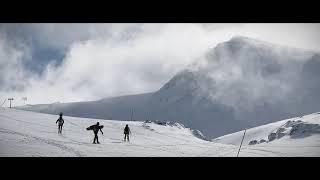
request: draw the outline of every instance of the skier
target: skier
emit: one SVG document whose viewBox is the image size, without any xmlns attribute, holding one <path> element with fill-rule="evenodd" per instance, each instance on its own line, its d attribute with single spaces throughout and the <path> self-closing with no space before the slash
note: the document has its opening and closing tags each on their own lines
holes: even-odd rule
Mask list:
<svg viewBox="0 0 320 180">
<path fill-rule="evenodd" d="M 101 129 L 104 127 L 102 126 L 100 126 L 98 121 L 97 124 L 92 126 L 92 129 L 94 133 L 94 139 L 93 144 L 96 144 L 96 141 L 99 145 L 100 143 L 98 140 L 98 135 L 99 129 L 103 135 L 103 133 Z"/>
<path fill-rule="evenodd" d="M 60 116 L 56 122 L 56 125 L 58 122 L 58 133 L 62 134 L 60 133 L 62 133 L 62 129 L 64 122 L 64 121 L 62 117 L 63 114 L 62 113 L 61 111 Z"/>
<path fill-rule="evenodd" d="M 124 129 L 124 133 L 125 137 L 124 135 L 124 141 L 126 141 L 126 137 L 129 142 L 129 134 L 131 134 L 130 127 L 129 129 L 128 125 L 127 123 Z"/>
</svg>

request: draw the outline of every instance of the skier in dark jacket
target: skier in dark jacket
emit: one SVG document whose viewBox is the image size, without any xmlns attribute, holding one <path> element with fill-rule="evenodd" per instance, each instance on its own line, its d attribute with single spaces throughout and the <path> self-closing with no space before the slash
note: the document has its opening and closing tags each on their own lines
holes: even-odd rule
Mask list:
<svg viewBox="0 0 320 180">
<path fill-rule="evenodd" d="M 103 126 L 100 126 L 98 121 L 96 125 L 93 125 L 93 129 L 92 129 L 94 133 L 94 140 L 93 144 L 96 144 L 96 141 L 99 145 L 100 143 L 98 140 L 98 135 L 99 129 L 103 135 L 103 133 L 102 130 L 101 130 Z"/>
<path fill-rule="evenodd" d="M 58 122 L 58 133 L 62 134 L 60 133 L 62 133 L 62 129 L 64 122 L 63 117 L 62 119 L 62 115 L 64 114 L 60 113 L 60 116 L 56 122 L 56 125 Z"/>
<path fill-rule="evenodd" d="M 129 142 L 129 134 L 131 134 L 130 128 L 128 126 L 128 124 L 127 124 L 124 129 L 124 133 L 125 137 L 124 135 L 124 141 L 126 141 L 126 137 Z"/>
</svg>

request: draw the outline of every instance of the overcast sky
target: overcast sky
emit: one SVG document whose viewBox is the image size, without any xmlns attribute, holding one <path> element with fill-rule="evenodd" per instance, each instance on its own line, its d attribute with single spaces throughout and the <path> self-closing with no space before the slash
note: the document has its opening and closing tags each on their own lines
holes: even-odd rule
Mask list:
<svg viewBox="0 0 320 180">
<path fill-rule="evenodd" d="M 184 68 L 189 64 L 202 58 L 208 49 L 214 47 L 217 43 L 229 40 L 233 36 L 240 35 L 267 41 L 278 44 L 320 52 L 320 24 L 0 24 L 0 97 L 2 102 L 9 97 L 15 97 L 14 105 L 23 105 L 22 97 L 27 97 L 29 104 L 94 100 L 106 97 L 156 91 L 176 73 Z"/>
</svg>

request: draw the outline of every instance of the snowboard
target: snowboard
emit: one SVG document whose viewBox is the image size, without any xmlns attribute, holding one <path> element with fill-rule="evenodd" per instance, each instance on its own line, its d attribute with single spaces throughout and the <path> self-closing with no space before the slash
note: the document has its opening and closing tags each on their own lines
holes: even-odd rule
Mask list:
<svg viewBox="0 0 320 180">
<path fill-rule="evenodd" d="M 93 128 L 97 125 L 92 125 L 87 128 L 85 129 L 89 130 L 93 130 Z M 101 129 L 105 126 L 101 125 L 100 124 L 99 129 Z"/>
</svg>

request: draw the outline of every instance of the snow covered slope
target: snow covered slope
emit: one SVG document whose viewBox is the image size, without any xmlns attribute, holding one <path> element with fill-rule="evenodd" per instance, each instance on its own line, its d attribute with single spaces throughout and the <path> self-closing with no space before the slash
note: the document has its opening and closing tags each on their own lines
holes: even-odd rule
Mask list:
<svg viewBox="0 0 320 180">
<path fill-rule="evenodd" d="M 181 123 L 188 127 L 199 130 L 207 137 L 214 138 L 244 129 L 258 126 L 284 119 L 318 111 L 320 104 L 320 84 L 319 80 L 320 72 L 320 55 L 313 52 L 280 46 L 266 42 L 244 37 L 235 37 L 230 40 L 219 44 L 208 52 L 203 58 L 196 61 L 184 70 L 178 73 L 156 92 L 144 94 L 107 98 L 98 101 L 71 103 L 60 103 L 45 105 L 35 105 L 16 108 L 33 111 L 54 114 L 62 112 L 67 115 L 80 117 L 125 120 L 130 119 L 132 107 L 134 109 L 133 118 L 141 120 L 161 120 Z"/>
<path fill-rule="evenodd" d="M 235 145 L 207 141 L 197 138 L 191 130 L 179 124 L 167 125 L 160 125 L 153 123 L 147 123 L 136 121 L 119 121 L 80 118 L 64 116 L 65 122 L 62 135 L 58 134 L 55 122 L 58 116 L 11 109 L 2 109 L 0 111 L 0 156 L 73 156 L 77 157 L 86 156 L 97 156 L 128 157 L 137 156 L 141 157 L 166 156 L 227 156 L 234 157 L 237 155 L 239 140 L 237 134 L 230 135 L 228 143 L 233 141 Z M 239 156 L 257 156 L 261 157 L 268 156 L 320 156 L 320 138 L 319 134 L 313 134 L 308 137 L 302 137 L 290 139 L 283 137 L 279 140 L 275 140 L 271 142 L 257 145 L 244 145 Z M 98 120 L 104 127 L 103 129 L 104 135 L 99 134 L 99 140 L 101 144 L 92 144 L 93 136 L 92 131 L 87 131 L 86 127 L 96 123 Z M 129 123 L 132 133 L 130 142 L 122 142 L 124 125 Z M 270 131 L 258 131 L 259 133 L 252 133 L 250 129 L 248 132 L 250 138 L 257 138 L 264 137 Z M 310 123 L 315 123 L 319 124 L 319 115 L 311 115 L 304 118 Z M 271 125 L 270 130 L 281 125 L 285 121 L 281 121 L 276 125 Z M 260 129 L 268 129 L 265 127 L 260 127 Z M 223 142 L 224 137 L 219 141 Z"/>
<path fill-rule="evenodd" d="M 298 117 L 292 118 L 261 126 L 249 129 L 246 130 L 245 137 L 243 141 L 243 148 L 242 152 L 246 153 L 246 152 L 254 150 L 260 150 L 269 151 L 275 153 L 275 155 L 284 156 L 288 153 L 298 156 L 320 156 L 320 112 Z M 228 144 L 238 145 L 241 141 L 244 135 L 244 131 L 240 131 L 235 133 L 230 134 L 211 140 L 214 142 Z M 305 151 L 305 154 L 299 154 L 297 149 Z"/>
<path fill-rule="evenodd" d="M 227 145 L 213 145 L 211 142 L 202 140 L 194 136 L 191 130 L 184 127 L 178 124 L 165 126 L 152 123 L 125 121 L 119 121 L 78 118 L 64 116 L 65 122 L 62 135 L 57 134 L 57 127 L 55 123 L 57 116 L 18 110 L 8 109 L 1 109 L 0 114 L 0 156 L 214 156 L 216 151 L 220 149 L 229 148 L 233 149 L 233 146 Z M 103 129 L 104 135 L 99 134 L 99 140 L 101 144 L 92 144 L 93 138 L 93 131 L 86 131 L 86 127 L 96 123 L 98 120 L 104 127 Z M 126 123 L 132 130 L 131 142 L 123 142 L 123 129 Z"/>
</svg>

